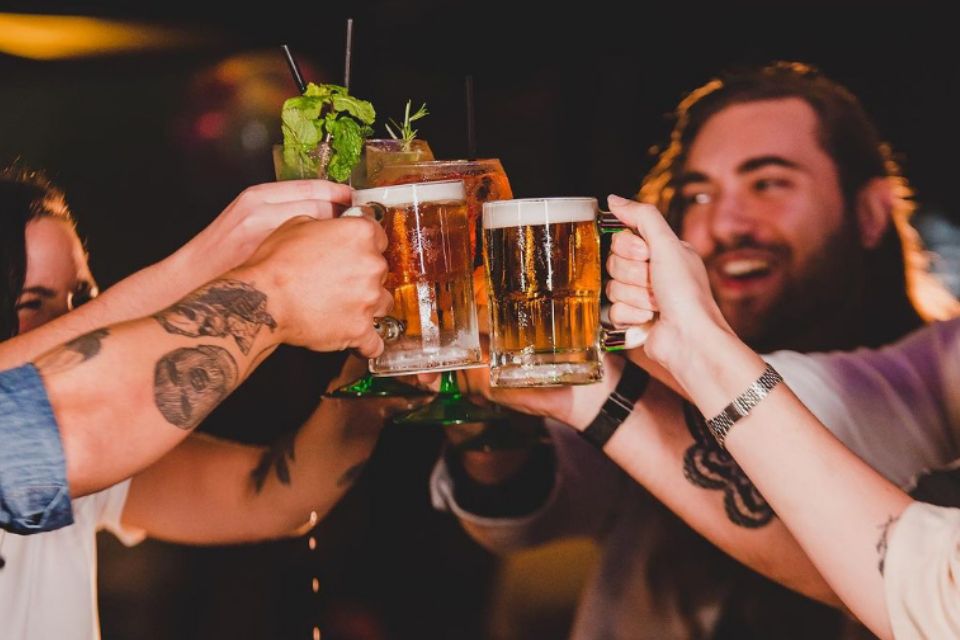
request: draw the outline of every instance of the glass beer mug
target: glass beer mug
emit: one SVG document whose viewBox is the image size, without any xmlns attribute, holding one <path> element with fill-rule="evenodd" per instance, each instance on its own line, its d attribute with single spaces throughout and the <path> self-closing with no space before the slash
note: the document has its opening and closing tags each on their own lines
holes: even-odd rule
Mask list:
<svg viewBox="0 0 960 640">
<path fill-rule="evenodd" d="M 463 181 L 455 180 L 381 187 L 354 191 L 352 201 L 353 207 L 342 215 L 366 215 L 378 221 L 386 232 L 388 243 L 385 255 L 389 269 L 385 286 L 395 298 L 391 317 L 378 319 L 378 325 L 386 344 L 382 355 L 370 361 L 370 370 L 374 375 L 385 376 L 452 370 L 483 365 L 472 280 L 472 259 L 470 251 L 470 233 Z"/>
<path fill-rule="evenodd" d="M 601 220 L 597 200 L 593 198 L 545 198 L 495 201 L 483 205 L 483 247 L 490 318 L 490 359 L 491 385 L 499 387 L 530 387 L 593 383 L 603 378 L 601 351 L 638 346 L 626 343 L 627 330 L 607 330 L 601 327 L 600 315 L 601 279 L 600 232 L 622 230 L 625 226 L 607 213 Z"/>
</svg>

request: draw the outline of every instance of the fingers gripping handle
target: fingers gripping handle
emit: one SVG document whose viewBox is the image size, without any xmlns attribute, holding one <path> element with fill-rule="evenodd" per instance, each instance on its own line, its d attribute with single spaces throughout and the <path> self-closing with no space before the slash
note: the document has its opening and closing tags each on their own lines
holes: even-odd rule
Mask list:
<svg viewBox="0 0 960 640">
<path fill-rule="evenodd" d="M 404 333 L 406 328 L 404 323 L 400 320 L 389 316 L 374 318 L 374 329 L 385 343 L 392 343 L 399 339 Z M 365 217 L 379 223 L 385 218 L 386 208 L 381 204 L 372 202 L 367 204 L 351 207 L 342 213 L 340 217 Z"/>
<path fill-rule="evenodd" d="M 601 343 L 604 350 L 611 351 L 628 350 L 642 346 L 645 342 L 651 328 L 656 321 L 659 314 L 654 314 L 653 319 L 642 324 L 621 329 L 603 329 L 601 337 Z M 598 220 L 598 226 L 601 233 L 610 234 L 626 230 L 633 231 L 625 223 L 611 213 L 601 210 Z"/>
</svg>

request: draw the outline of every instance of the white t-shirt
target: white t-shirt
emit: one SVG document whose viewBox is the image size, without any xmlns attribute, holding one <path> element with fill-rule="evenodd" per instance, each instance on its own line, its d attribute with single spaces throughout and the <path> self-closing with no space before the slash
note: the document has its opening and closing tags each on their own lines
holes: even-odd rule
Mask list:
<svg viewBox="0 0 960 640">
<path fill-rule="evenodd" d="M 894 636 L 897 640 L 918 640 L 948 638 L 960 638 L 960 523 L 960 509 L 939 507 L 921 503 L 915 503 L 904 511 L 891 533 L 884 565 L 884 583 L 889 616 Z"/>
<path fill-rule="evenodd" d="M 143 540 L 144 534 L 125 529 L 119 524 L 129 485 L 129 479 L 105 490 L 73 501 L 74 525 L 53 531 L 25 536 L 3 533 L 0 552 L 6 558 L 6 565 L 0 572 L 0 636 L 5 640 L 96 640 L 100 637 L 96 595 L 97 574 L 96 531 L 107 528 L 128 546 Z"/>
</svg>

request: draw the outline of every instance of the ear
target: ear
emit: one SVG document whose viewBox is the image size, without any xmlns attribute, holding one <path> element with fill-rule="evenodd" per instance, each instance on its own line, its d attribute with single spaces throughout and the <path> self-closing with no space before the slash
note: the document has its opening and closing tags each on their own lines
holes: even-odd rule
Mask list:
<svg viewBox="0 0 960 640">
<path fill-rule="evenodd" d="M 857 196 L 856 205 L 856 213 L 861 245 L 868 250 L 876 247 L 892 223 L 893 201 L 893 195 L 892 186 L 887 178 L 878 177 L 871 180 L 861 189 Z"/>
</svg>

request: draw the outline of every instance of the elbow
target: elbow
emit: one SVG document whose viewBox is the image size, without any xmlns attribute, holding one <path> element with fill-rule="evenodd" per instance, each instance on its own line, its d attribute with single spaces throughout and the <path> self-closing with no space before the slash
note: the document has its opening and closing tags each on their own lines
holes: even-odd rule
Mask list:
<svg viewBox="0 0 960 640">
<path fill-rule="evenodd" d="M 90 441 L 90 437 L 82 437 L 76 434 L 62 433 L 61 438 L 64 453 L 66 478 L 72 498 L 78 498 L 100 490 L 106 486 L 99 477 L 103 467 L 102 460 L 96 453 L 97 445 Z"/>
</svg>

